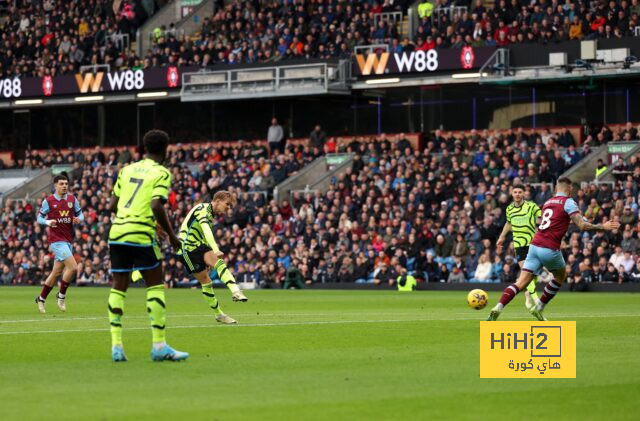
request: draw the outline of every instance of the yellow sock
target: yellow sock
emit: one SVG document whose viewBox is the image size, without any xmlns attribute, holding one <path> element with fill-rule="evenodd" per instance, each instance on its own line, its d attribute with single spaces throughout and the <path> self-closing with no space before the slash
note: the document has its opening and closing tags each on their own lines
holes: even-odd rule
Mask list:
<svg viewBox="0 0 640 421">
<path fill-rule="evenodd" d="M 165 332 L 166 310 L 164 286 L 161 284 L 147 288 L 147 310 L 149 314 L 150 322 L 152 330 L 152 338 L 154 343 L 161 342 L 165 342 Z"/>
<path fill-rule="evenodd" d="M 122 320 L 124 305 L 124 300 L 126 295 L 124 292 L 111 288 L 108 300 L 108 312 L 112 342 L 112 346 L 122 346 Z"/>
</svg>

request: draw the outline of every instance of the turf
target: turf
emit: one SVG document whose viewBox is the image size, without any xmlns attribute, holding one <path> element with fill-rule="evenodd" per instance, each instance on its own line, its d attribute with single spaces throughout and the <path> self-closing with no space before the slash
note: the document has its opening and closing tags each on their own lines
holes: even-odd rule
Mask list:
<svg viewBox="0 0 640 421">
<path fill-rule="evenodd" d="M 322 291 L 248 291 L 249 303 L 231 303 L 229 291 L 217 291 L 224 310 L 243 324 L 236 326 L 217 326 L 197 290 L 168 290 L 168 343 L 192 354 L 184 363 L 154 363 L 149 360 L 150 341 L 143 289 L 131 289 L 126 300 L 124 341 L 129 363 L 111 363 L 106 304 L 107 289 L 71 289 L 66 315 L 58 312 L 53 298 L 48 299 L 48 313 L 40 316 L 33 302 L 36 288 L 0 288 L 0 420 L 127 420 L 198 419 L 208 420 L 425 419 L 636 419 L 640 389 L 640 294 L 574 294 L 563 291 L 550 306 L 546 315 L 556 320 L 577 320 L 577 379 L 479 379 L 479 322 L 488 311 L 477 312 L 467 308 L 465 292 Z M 530 320 L 519 297 L 516 304 L 505 310 L 504 319 Z"/>
</svg>

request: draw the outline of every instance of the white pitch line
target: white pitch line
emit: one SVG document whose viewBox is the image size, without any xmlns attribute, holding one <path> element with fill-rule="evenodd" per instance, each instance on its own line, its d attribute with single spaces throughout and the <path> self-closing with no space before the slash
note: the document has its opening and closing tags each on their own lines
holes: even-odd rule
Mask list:
<svg viewBox="0 0 640 421">
<path fill-rule="evenodd" d="M 285 326 L 308 325 L 348 324 L 357 323 L 393 323 L 404 322 L 425 321 L 438 320 L 436 319 L 400 319 L 396 320 L 356 320 L 304 322 L 269 323 L 258 323 L 231 325 L 197 325 L 175 326 L 169 326 L 168 329 L 186 329 L 209 328 L 226 328 L 249 327 L 262 327 Z M 0 335 L 29 334 L 69 333 L 72 332 L 104 332 L 109 331 L 109 328 L 100 328 L 96 329 L 71 329 L 59 330 L 37 331 L 0 332 Z M 147 330 L 150 328 L 148 327 L 137 327 L 125 328 L 125 330 Z"/>
<path fill-rule="evenodd" d="M 40 319 L 26 319 L 0 320 L 0 325 L 5 324 L 28 323 L 57 322 L 91 320 L 99 320 L 104 321 L 108 320 L 107 316 L 101 317 L 80 317 L 58 318 L 46 318 L 46 316 Z M 237 313 L 233 313 L 234 316 L 243 317 L 265 316 L 274 317 L 335 317 L 337 313 Z M 397 312 L 361 312 L 343 313 L 342 316 L 390 316 L 415 315 L 418 311 L 404 312 L 401 311 Z M 559 315 L 562 318 L 587 318 L 610 317 L 640 317 L 640 313 L 612 313 L 610 314 L 584 315 L 573 314 Z M 197 317 L 209 317 L 212 313 L 204 313 L 200 314 L 172 314 L 167 317 L 170 319 L 186 318 Z M 475 319 L 475 317 L 464 317 L 460 318 L 436 319 L 425 319 L 428 320 L 439 320 L 443 321 Z M 134 316 L 126 316 L 126 320 L 137 319 L 148 319 L 148 316 Z M 464 313 L 451 313 L 456 316 L 468 315 L 469 311 Z M 524 316 L 517 316 L 515 317 L 528 318 Z"/>
<path fill-rule="evenodd" d="M 41 319 L 26 319 L 0 320 L 0 326 L 5 323 L 29 323 L 52 322 L 87 320 L 109 320 L 106 315 L 103 317 L 80 317 L 58 318 L 46 318 L 46 315 Z M 233 313 L 233 316 L 243 317 L 264 316 L 286 317 L 290 316 L 295 317 L 335 317 L 337 313 L 247 313 Z M 415 315 L 417 311 L 409 312 L 361 312 L 343 313 L 342 316 L 388 316 Z M 167 317 L 170 319 L 196 317 L 210 317 L 213 313 L 203 313 L 201 314 L 172 314 Z M 133 319 L 148 319 L 148 316 L 125 316 L 126 320 Z M 456 313 L 456 315 L 462 315 L 466 313 Z"/>
<path fill-rule="evenodd" d="M 277 323 L 252 323 L 233 325 L 199 325 L 169 326 L 169 329 L 186 329 L 209 328 L 226 328 L 249 327 L 266 327 L 289 326 L 314 325 L 349 324 L 366 323 L 390 323 L 409 322 L 432 321 L 482 321 L 479 319 L 466 317 L 464 318 L 454 318 L 438 319 L 432 318 L 410 319 L 374 320 L 346 320 L 324 321 L 291 322 Z M 37 331 L 0 332 L 0 335 L 39 334 L 63 333 L 84 332 L 104 332 L 109 331 L 109 328 L 93 328 L 89 329 L 68 329 Z M 635 314 L 621 314 L 619 315 L 606 315 L 609 317 L 639 317 Z M 603 317 L 600 315 L 585 315 L 583 316 L 566 316 L 564 317 L 589 318 Z M 127 331 L 132 330 L 148 330 L 150 327 L 131 327 L 126 329 Z M 516 317 L 517 320 L 530 320 L 530 317 Z"/>
</svg>

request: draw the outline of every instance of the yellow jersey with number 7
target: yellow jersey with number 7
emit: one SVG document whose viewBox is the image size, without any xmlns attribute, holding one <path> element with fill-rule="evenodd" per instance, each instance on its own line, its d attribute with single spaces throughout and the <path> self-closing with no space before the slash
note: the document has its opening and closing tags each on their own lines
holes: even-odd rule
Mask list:
<svg viewBox="0 0 640 421">
<path fill-rule="evenodd" d="M 168 199 L 168 195 L 171 182 L 171 175 L 168 169 L 150 159 L 144 159 L 138 162 L 126 166 L 119 172 L 118 177 L 113 189 L 113 193 L 118 199 L 118 203 L 116 217 L 112 224 L 109 234 L 109 244 L 140 245 L 146 246 L 156 244 L 156 220 L 151 208 L 151 200 L 158 199 L 164 202 Z"/>
</svg>

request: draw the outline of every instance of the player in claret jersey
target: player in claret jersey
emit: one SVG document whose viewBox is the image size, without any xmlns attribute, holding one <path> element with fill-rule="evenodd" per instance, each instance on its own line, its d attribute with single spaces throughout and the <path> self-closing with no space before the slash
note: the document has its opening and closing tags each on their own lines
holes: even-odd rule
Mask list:
<svg viewBox="0 0 640 421">
<path fill-rule="evenodd" d="M 576 203 L 571 197 L 573 186 L 570 179 L 563 177 L 557 180 L 556 195 L 545 202 L 542 209 L 542 218 L 537 232 L 532 241 L 520 275 L 517 281 L 505 289 L 498 303 L 491 311 L 488 320 L 497 320 L 503 309 L 513 298 L 531 282 L 534 273 L 538 272 L 543 266 L 552 273 L 554 278 L 546 285 L 542 296 L 532 313 L 537 319 L 542 321 L 546 320 L 542 313 L 545 306 L 556 294 L 567 277 L 564 258 L 560 250 L 562 240 L 572 222 L 582 230 L 617 230 L 621 223 L 613 221 L 608 221 L 603 224 L 591 224 L 583 218 Z"/>
<path fill-rule="evenodd" d="M 41 293 L 35 300 L 40 312 L 45 313 L 45 301 L 60 275 L 62 275 L 57 301 L 58 306 L 61 311 L 66 311 L 66 305 L 65 301 L 67 288 L 76 277 L 77 269 L 77 264 L 73 256 L 72 246 L 73 236 L 73 225 L 83 221 L 84 217 L 79 203 L 75 197 L 67 193 L 69 181 L 66 175 L 60 174 L 54 178 L 55 193 L 44 199 L 37 218 L 39 224 L 48 226 L 48 238 L 50 246 L 50 250 L 54 255 L 54 263 L 52 271 L 45 281 Z"/>
</svg>

